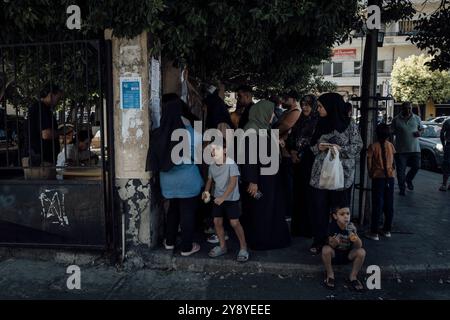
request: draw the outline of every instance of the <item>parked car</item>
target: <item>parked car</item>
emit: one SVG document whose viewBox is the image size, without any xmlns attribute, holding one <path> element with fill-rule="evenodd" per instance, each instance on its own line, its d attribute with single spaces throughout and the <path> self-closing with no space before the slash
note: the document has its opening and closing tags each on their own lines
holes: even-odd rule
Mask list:
<svg viewBox="0 0 450 320">
<path fill-rule="evenodd" d="M 438 117 L 429 119 L 426 121 L 421 122 L 425 125 L 435 125 L 442 126 L 442 124 L 446 121 L 444 120 L 450 119 L 450 116 L 440 116 Z"/>
<path fill-rule="evenodd" d="M 441 167 L 443 160 L 443 146 L 440 140 L 440 135 L 441 127 L 437 125 L 424 125 L 424 131 L 419 139 L 421 151 L 422 164 L 422 168 L 428 170 L 436 170 Z"/>
</svg>

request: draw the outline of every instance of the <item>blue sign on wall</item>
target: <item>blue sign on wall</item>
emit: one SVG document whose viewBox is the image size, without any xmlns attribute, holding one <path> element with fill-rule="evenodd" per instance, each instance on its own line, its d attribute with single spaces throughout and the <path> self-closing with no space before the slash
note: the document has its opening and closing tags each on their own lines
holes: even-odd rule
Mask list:
<svg viewBox="0 0 450 320">
<path fill-rule="evenodd" d="M 120 77 L 121 105 L 121 109 L 141 109 L 142 105 L 141 82 L 141 77 Z"/>
</svg>

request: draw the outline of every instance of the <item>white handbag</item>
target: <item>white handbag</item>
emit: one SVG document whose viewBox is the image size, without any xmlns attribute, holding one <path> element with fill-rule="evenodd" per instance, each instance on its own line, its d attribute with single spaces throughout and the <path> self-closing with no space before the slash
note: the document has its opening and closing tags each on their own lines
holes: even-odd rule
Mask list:
<svg viewBox="0 0 450 320">
<path fill-rule="evenodd" d="M 333 190 L 344 189 L 344 172 L 337 148 L 334 148 L 335 153 L 334 157 L 330 148 L 322 164 L 322 166 L 319 184 L 320 189 Z"/>
</svg>

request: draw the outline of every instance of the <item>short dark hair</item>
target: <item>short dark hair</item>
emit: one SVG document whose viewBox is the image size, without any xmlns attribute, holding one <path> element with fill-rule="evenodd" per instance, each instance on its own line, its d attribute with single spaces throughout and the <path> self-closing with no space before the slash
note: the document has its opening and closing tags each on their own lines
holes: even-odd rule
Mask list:
<svg viewBox="0 0 450 320">
<path fill-rule="evenodd" d="M 332 214 L 337 214 L 338 211 L 345 208 L 348 208 L 350 212 L 350 208 L 347 204 L 346 206 L 343 202 L 339 205 L 337 205 L 332 208 Z"/>
<path fill-rule="evenodd" d="M 242 85 L 238 87 L 236 91 L 241 91 L 246 93 L 253 94 L 253 88 L 248 85 Z"/>
<path fill-rule="evenodd" d="M 43 86 L 39 94 L 40 98 L 44 98 L 48 96 L 49 93 L 55 94 L 62 93 L 63 91 L 61 87 L 54 83 L 49 82 Z"/>
<path fill-rule="evenodd" d="M 315 96 L 311 94 L 304 95 L 301 99 L 300 103 L 303 104 L 303 103 L 308 104 L 311 108 L 316 109 L 317 104 L 317 100 L 316 96 Z"/>
<path fill-rule="evenodd" d="M 283 98 L 285 99 L 292 98 L 297 101 L 300 99 L 300 95 L 294 90 L 292 90 L 288 92 L 284 94 L 283 93 Z"/>
<path fill-rule="evenodd" d="M 391 133 L 390 128 L 387 124 L 383 123 L 381 123 L 376 127 L 376 131 L 377 139 L 379 142 L 383 143 L 389 138 Z"/>
<path fill-rule="evenodd" d="M 78 132 L 77 136 L 78 142 L 82 142 L 88 139 L 91 140 L 92 138 L 92 134 L 87 130 L 82 130 Z"/>
<path fill-rule="evenodd" d="M 281 100 L 279 96 L 275 95 L 271 95 L 268 99 L 270 101 L 276 105 L 274 106 L 278 106 L 281 102 Z"/>
<path fill-rule="evenodd" d="M 412 108 L 412 103 L 408 101 L 404 102 L 403 102 L 401 106 L 402 109 L 408 107 L 408 108 Z"/>
</svg>

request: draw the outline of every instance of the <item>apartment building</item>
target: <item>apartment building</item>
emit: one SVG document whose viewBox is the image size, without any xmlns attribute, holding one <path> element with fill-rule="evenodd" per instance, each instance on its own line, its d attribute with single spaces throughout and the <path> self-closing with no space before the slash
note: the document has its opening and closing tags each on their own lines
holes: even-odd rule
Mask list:
<svg viewBox="0 0 450 320">
<path fill-rule="evenodd" d="M 411 55 L 419 55 L 426 52 L 422 51 L 410 42 L 406 40 L 408 36 L 414 33 L 414 27 L 420 13 L 433 13 L 439 6 L 440 1 L 426 1 L 420 0 L 413 2 L 417 12 L 415 16 L 410 20 L 406 20 L 395 22 L 385 25 L 381 31 L 384 35 L 383 46 L 378 48 L 378 75 L 377 79 L 378 91 L 384 96 L 388 95 L 391 91 L 390 86 L 391 74 L 393 66 L 397 58 L 405 58 Z M 360 94 L 361 78 L 361 67 L 363 59 L 365 42 L 366 38 L 362 35 L 333 48 L 333 55 L 331 61 L 324 61 L 318 68 L 318 73 L 324 76 L 325 80 L 333 82 L 337 85 L 337 91 L 347 97 Z M 424 113 L 428 115 L 434 111 L 427 109 Z"/>
</svg>

